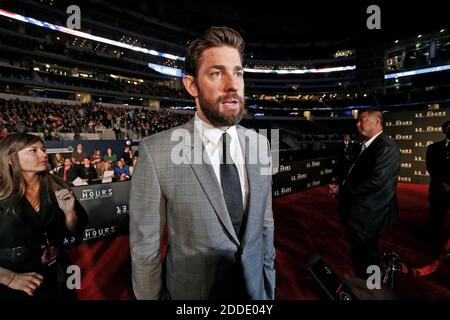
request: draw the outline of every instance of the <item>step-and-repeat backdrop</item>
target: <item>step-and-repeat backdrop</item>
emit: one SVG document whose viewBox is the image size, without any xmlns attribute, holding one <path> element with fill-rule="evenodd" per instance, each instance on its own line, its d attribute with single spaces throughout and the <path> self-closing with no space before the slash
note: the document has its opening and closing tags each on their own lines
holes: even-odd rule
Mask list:
<svg viewBox="0 0 450 320">
<path fill-rule="evenodd" d="M 427 111 L 399 112 L 393 112 L 384 114 L 384 131 L 399 145 L 402 158 L 401 168 L 399 182 L 422 184 L 429 184 L 429 175 L 426 169 L 426 151 L 429 144 L 445 139 L 441 129 L 443 123 L 449 120 L 450 116 L 450 109 L 441 109 L 443 110 Z"/>
</svg>

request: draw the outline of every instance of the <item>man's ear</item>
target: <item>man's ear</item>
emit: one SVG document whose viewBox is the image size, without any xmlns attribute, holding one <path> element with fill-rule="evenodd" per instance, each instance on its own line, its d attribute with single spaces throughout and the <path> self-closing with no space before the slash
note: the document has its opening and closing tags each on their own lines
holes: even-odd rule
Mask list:
<svg viewBox="0 0 450 320">
<path fill-rule="evenodd" d="M 198 96 L 198 90 L 193 76 L 189 75 L 185 75 L 183 78 L 183 83 L 186 89 L 189 93 L 189 94 L 195 98 Z"/>
</svg>

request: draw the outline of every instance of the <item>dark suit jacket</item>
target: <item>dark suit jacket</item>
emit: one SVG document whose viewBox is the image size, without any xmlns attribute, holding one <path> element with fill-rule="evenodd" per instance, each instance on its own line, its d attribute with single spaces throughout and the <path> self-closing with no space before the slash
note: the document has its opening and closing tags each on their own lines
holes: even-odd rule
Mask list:
<svg viewBox="0 0 450 320">
<path fill-rule="evenodd" d="M 426 156 L 426 166 L 431 178 L 430 183 L 430 192 L 441 190 L 440 183 L 450 183 L 450 161 L 446 159 L 446 140 L 444 140 L 434 143 L 428 146 Z"/>
<path fill-rule="evenodd" d="M 349 141 L 347 147 L 344 142 L 339 144 L 339 157 L 340 155 L 338 169 L 339 182 L 341 183 L 346 176 L 350 168 L 355 160 L 361 149 L 361 145 L 353 141 Z"/>
<path fill-rule="evenodd" d="M 368 234 L 380 233 L 386 225 L 392 224 L 395 220 L 398 214 L 398 210 L 396 192 L 401 159 L 399 149 L 396 143 L 385 134 L 381 133 L 359 157 L 345 182 L 340 189 L 340 200 L 338 209 L 340 213 L 344 223 L 352 229 Z"/>
</svg>

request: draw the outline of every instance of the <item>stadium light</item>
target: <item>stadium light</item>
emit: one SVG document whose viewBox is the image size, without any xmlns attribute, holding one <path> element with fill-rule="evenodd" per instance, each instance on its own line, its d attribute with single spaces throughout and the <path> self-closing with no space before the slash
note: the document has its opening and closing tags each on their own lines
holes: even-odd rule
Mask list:
<svg viewBox="0 0 450 320">
<path fill-rule="evenodd" d="M 9 18 L 48 29 L 90 40 L 118 47 L 168 59 L 176 61 L 184 61 L 184 57 L 132 45 L 98 36 L 72 29 L 42 21 L 29 17 L 24 16 L 1 9 L 0 10 L 0 15 Z M 355 70 L 357 66 L 353 65 L 347 66 L 316 69 L 290 69 L 292 70 L 272 69 L 244 68 L 245 71 L 251 73 L 257 73 L 294 74 L 319 73 L 327 73 L 343 71 Z M 177 68 L 171 68 L 176 70 L 167 71 L 168 69 L 164 70 L 168 72 L 167 74 L 175 73 L 177 77 L 181 76 Z M 121 40 L 125 38 L 126 40 L 126 36 L 122 36 Z M 76 37 L 73 44 L 75 46 Z M 153 69 L 159 72 L 159 70 Z"/>
<path fill-rule="evenodd" d="M 394 78 L 398 78 L 402 77 L 411 76 L 422 74 L 437 72 L 443 71 L 450 70 L 450 64 L 446 65 L 445 65 L 434 67 L 425 68 L 413 70 L 403 72 L 388 74 L 387 73 L 384 77 L 385 80 Z"/>
<path fill-rule="evenodd" d="M 30 24 L 60 32 L 87 39 L 119 47 L 152 55 L 166 58 L 172 60 L 180 61 L 184 61 L 184 57 L 174 55 L 144 48 L 139 47 L 128 44 L 113 40 L 72 29 L 42 21 L 29 17 L 27 17 L 1 9 L 0 10 L 0 16 L 6 17 Z"/>
</svg>

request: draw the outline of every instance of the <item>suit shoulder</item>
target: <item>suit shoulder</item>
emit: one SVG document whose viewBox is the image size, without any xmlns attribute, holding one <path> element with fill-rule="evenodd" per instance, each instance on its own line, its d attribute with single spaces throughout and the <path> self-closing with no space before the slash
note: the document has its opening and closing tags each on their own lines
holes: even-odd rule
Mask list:
<svg viewBox="0 0 450 320">
<path fill-rule="evenodd" d="M 172 128 L 152 135 L 147 137 L 143 138 L 140 143 L 142 143 L 148 146 L 148 147 L 169 145 L 171 141 L 171 138 L 174 133 L 174 132 L 182 130 L 188 130 L 186 124 L 182 124 L 184 125 L 177 126 Z"/>
<path fill-rule="evenodd" d="M 384 143 L 385 145 L 393 147 L 399 148 L 398 145 L 395 140 L 394 140 L 387 135 L 388 134 L 383 133 L 381 136 L 382 139 L 381 139 Z"/>
<path fill-rule="evenodd" d="M 434 150 L 443 146 L 444 144 L 445 146 L 445 140 L 440 140 L 442 141 L 435 142 L 431 144 L 427 147 L 430 150 Z"/>
</svg>

